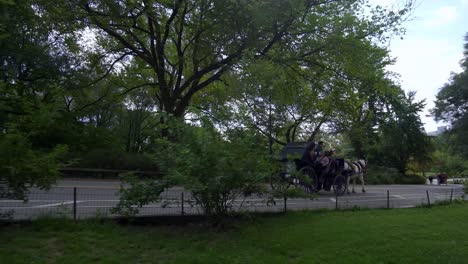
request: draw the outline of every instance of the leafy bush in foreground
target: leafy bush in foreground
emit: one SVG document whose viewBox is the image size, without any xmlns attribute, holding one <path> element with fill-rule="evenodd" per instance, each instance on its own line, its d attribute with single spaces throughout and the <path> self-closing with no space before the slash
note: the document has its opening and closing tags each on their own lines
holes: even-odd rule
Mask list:
<svg viewBox="0 0 468 264">
<path fill-rule="evenodd" d="M 47 188 L 58 179 L 59 175 L 58 169 L 60 165 L 59 159 L 67 150 L 66 146 L 60 145 L 49 151 L 34 150 L 31 145 L 26 136 L 19 133 L 12 133 L 0 137 L 0 197 L 5 197 L 26 200 L 29 187 Z"/>
<path fill-rule="evenodd" d="M 224 138 L 213 129 L 207 128 L 192 127 L 181 125 L 177 142 L 170 141 L 163 138 L 158 141 L 158 149 L 154 155 L 159 167 L 165 176 L 162 180 L 148 179 L 138 179 L 134 177 L 127 178 L 130 188 L 122 189 L 121 201 L 115 211 L 131 216 L 139 211 L 133 205 L 141 206 L 159 200 L 159 196 L 163 190 L 173 185 L 183 186 L 186 190 L 191 191 L 196 203 L 200 205 L 206 215 L 216 218 L 224 216 L 230 212 L 233 207 L 235 199 L 241 196 L 263 191 L 265 180 L 270 174 L 271 166 L 265 151 L 258 147 L 258 139 L 253 135 L 245 133 L 226 133 Z"/>
</svg>

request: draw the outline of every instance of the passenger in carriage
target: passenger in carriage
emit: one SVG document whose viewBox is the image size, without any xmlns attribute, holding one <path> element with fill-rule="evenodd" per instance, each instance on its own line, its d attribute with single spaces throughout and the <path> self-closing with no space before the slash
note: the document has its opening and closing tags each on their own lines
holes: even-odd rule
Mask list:
<svg viewBox="0 0 468 264">
<path fill-rule="evenodd" d="M 316 147 L 315 148 L 315 152 L 316 156 L 320 156 L 320 153 L 323 152 L 323 147 L 324 143 L 323 141 L 319 141 Z"/>
<path fill-rule="evenodd" d="M 329 153 L 327 152 L 321 151 L 315 161 L 317 165 L 321 165 L 319 166 L 323 168 L 327 167 L 330 161 L 329 157 Z"/>
<path fill-rule="evenodd" d="M 329 157 L 327 156 L 328 152 L 321 151 L 316 159 L 314 164 L 315 166 L 314 167 L 319 177 L 319 189 L 321 189 L 322 185 L 325 190 L 329 191 L 330 189 L 328 184 L 326 184 L 327 182 L 327 178 L 330 161 Z"/>
<path fill-rule="evenodd" d="M 320 144 L 321 142 L 322 146 L 319 148 L 322 150 L 317 153 L 317 157 L 315 160 L 315 165 L 319 165 L 317 166 L 320 167 L 324 168 L 328 166 L 333 158 L 333 157 L 335 150 L 331 148 L 327 151 L 323 151 L 323 147 L 322 149 L 323 144 L 323 141 L 322 141 L 318 143 Z"/>
</svg>

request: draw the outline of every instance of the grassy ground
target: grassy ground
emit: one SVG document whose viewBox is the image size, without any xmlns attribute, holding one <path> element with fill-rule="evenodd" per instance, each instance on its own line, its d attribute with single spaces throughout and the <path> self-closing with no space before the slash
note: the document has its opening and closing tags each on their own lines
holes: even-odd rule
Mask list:
<svg viewBox="0 0 468 264">
<path fill-rule="evenodd" d="M 297 212 L 279 216 L 263 217 L 238 222 L 226 231 L 217 232 L 201 225 L 179 226 L 151 226 L 119 225 L 112 223 L 81 223 L 75 224 L 62 220 L 41 220 L 31 224 L 0 227 L 0 263 L 468 263 L 468 204 L 454 204 L 449 206 L 441 206 L 430 208 L 379 210 Z"/>
</svg>

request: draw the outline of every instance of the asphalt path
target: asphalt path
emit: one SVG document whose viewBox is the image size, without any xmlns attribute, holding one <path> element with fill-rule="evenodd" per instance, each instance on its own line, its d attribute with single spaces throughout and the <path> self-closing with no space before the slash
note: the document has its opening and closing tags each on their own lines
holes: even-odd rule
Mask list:
<svg viewBox="0 0 468 264">
<path fill-rule="evenodd" d="M 62 215 L 66 217 L 73 217 L 74 203 L 76 207 L 76 218 L 103 217 L 110 217 L 117 216 L 109 210 L 118 204 L 120 195 L 119 191 L 121 184 L 118 180 L 67 179 L 60 181 L 49 190 L 31 189 L 28 201 L 16 200 L 0 200 L 0 211 L 5 212 L 12 211 L 14 219 L 29 219 L 47 215 Z M 419 206 L 442 201 L 463 197 L 463 186 L 458 184 L 438 185 L 427 185 L 367 185 L 365 193 L 359 192 L 337 197 L 332 192 L 320 191 L 317 196 L 312 199 L 287 199 L 286 204 L 287 210 L 319 209 L 324 208 L 332 209 L 365 208 L 404 208 Z M 140 215 L 149 215 L 153 216 L 164 215 L 201 214 L 202 210 L 187 191 L 180 187 L 174 187 L 163 193 L 161 201 L 143 206 L 140 211 Z M 270 197 L 258 195 L 235 200 L 232 207 L 238 210 L 265 212 L 284 211 L 284 199 L 270 199 Z M 356 190 L 361 190 L 360 186 L 356 186 Z M 76 188 L 76 196 L 74 196 L 74 188 Z"/>
</svg>

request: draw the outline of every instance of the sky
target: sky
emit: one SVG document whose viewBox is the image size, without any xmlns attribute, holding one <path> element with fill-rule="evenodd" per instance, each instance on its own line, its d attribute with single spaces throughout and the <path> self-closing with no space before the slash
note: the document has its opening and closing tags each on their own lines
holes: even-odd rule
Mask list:
<svg viewBox="0 0 468 264">
<path fill-rule="evenodd" d="M 452 72 L 461 72 L 460 61 L 463 57 L 464 36 L 468 33 L 468 0 L 416 0 L 416 7 L 410 20 L 405 22 L 406 33 L 402 38 L 393 38 L 389 47 L 391 56 L 397 59 L 396 63 L 387 69 L 399 74 L 402 88 L 407 91 L 417 91 L 417 100 L 426 99 L 426 109 L 421 115 L 421 119 L 427 132 L 435 131 L 438 127 L 446 124 L 436 122 L 429 116 L 429 110 L 434 107 L 435 97 L 439 90 L 449 79 Z M 371 0 L 372 3 L 387 6 L 401 6 L 404 0 Z"/>
</svg>

